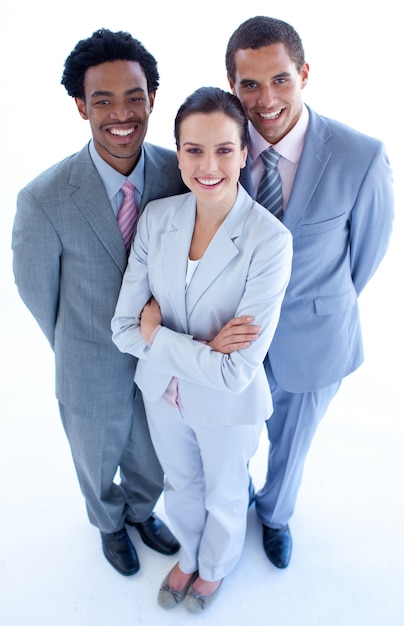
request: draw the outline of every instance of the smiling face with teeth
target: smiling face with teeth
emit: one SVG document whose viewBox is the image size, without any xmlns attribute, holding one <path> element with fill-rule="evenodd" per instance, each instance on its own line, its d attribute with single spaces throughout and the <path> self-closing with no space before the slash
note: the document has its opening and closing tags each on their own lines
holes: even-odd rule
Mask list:
<svg viewBox="0 0 404 626">
<path fill-rule="evenodd" d="M 309 67 L 306 62 L 299 72 L 283 43 L 277 43 L 255 49 L 240 49 L 234 54 L 235 68 L 235 80 L 228 79 L 230 86 L 234 94 L 238 96 L 243 105 L 246 115 L 256 129 L 268 143 L 275 144 L 283 138 L 293 127 L 299 119 L 302 109 L 302 89 L 306 86 L 308 79 Z"/>
<path fill-rule="evenodd" d="M 89 121 L 96 150 L 104 160 L 116 170 L 126 175 L 132 171 L 138 161 L 142 144 L 146 135 L 149 116 L 152 111 L 156 92 L 148 93 L 146 76 L 138 62 L 117 60 L 90 67 L 86 72 L 84 80 L 85 99 L 76 98 L 76 104 L 82 118 Z"/>
<path fill-rule="evenodd" d="M 212 113 L 197 113 L 189 114 L 181 123 L 179 131 L 179 137 L 177 154 L 182 177 L 184 182 L 196 196 L 198 210 L 205 208 L 210 212 L 215 211 L 215 215 L 219 219 L 229 211 L 235 200 L 237 193 L 237 184 L 240 174 L 240 168 L 244 167 L 247 155 L 247 148 L 241 148 L 240 129 L 238 123 L 232 118 L 222 112 L 217 111 Z"/>
</svg>

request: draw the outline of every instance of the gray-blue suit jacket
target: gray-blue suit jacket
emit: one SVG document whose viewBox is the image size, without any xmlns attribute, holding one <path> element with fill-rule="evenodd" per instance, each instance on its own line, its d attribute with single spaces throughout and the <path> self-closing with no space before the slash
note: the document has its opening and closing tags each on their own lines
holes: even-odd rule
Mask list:
<svg viewBox="0 0 404 626">
<path fill-rule="evenodd" d="M 158 200 L 149 204 L 141 218 L 112 323 L 113 339 L 121 350 L 139 357 L 135 379 L 145 398 L 155 400 L 162 396 L 173 376 L 178 377 L 181 399 L 191 422 L 215 425 L 253 424 L 268 419 L 273 409 L 263 361 L 277 325 L 280 308 L 291 270 L 292 240 L 290 233 L 278 220 L 254 201 L 240 185 L 237 200 L 203 255 L 187 289 L 185 283 L 189 250 L 195 223 L 195 196 L 190 194 Z M 233 316 L 252 315 L 261 329 L 259 339 L 251 343 L 249 348 L 226 355 L 216 352 L 206 345 Z M 163 325 L 149 348 L 141 335 L 139 321 L 141 310 L 152 294 L 159 303 L 162 311 Z"/>
<path fill-rule="evenodd" d="M 387 249 L 393 223 L 393 196 L 392 175 L 385 149 L 382 143 L 337 122 L 323 117 L 309 109 L 310 119 L 304 146 L 290 198 L 285 211 L 283 222 L 293 235 L 293 257 L 292 274 L 283 303 L 279 323 L 268 354 L 272 372 L 278 384 L 287 391 L 297 393 L 319 389 L 340 380 L 358 367 L 364 360 L 357 297 L 376 270 Z M 248 164 L 241 174 L 241 183 L 252 193 Z"/>
<path fill-rule="evenodd" d="M 55 353 L 57 398 L 72 411 L 80 415 L 100 419 L 111 416 L 132 401 L 136 359 L 129 355 L 120 353 L 111 340 L 110 322 L 113 315 L 127 261 L 127 256 L 120 231 L 102 182 L 89 154 L 87 145 L 78 153 L 69 157 L 40 175 L 19 193 L 13 235 L 13 264 L 16 283 L 21 297 L 41 327 Z M 145 183 L 140 212 L 149 200 L 188 191 L 180 177 L 175 152 L 145 143 Z"/>
</svg>

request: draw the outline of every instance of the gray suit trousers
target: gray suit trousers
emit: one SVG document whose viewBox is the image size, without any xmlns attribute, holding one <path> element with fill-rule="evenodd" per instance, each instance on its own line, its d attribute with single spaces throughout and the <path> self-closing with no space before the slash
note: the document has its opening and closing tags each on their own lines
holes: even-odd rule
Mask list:
<svg viewBox="0 0 404 626">
<path fill-rule="evenodd" d="M 85 499 L 90 522 L 104 532 L 114 532 L 123 527 L 125 518 L 129 518 L 133 521 L 144 521 L 151 513 L 162 491 L 163 474 L 150 439 L 141 393 L 136 389 L 135 397 L 125 406 L 117 407 L 117 412 L 105 419 L 94 419 L 76 414 L 60 403 L 59 407 L 63 424 L 70 446 L 82 493 Z M 116 475 L 119 466 L 120 478 Z"/>
</svg>

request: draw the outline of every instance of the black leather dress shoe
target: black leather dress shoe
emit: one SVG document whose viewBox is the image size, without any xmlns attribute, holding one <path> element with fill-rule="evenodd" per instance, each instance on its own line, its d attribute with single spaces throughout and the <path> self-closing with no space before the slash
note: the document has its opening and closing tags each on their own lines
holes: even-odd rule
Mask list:
<svg viewBox="0 0 404 626">
<path fill-rule="evenodd" d="M 127 518 L 125 522 L 127 525 L 135 527 L 138 531 L 142 540 L 147 546 L 164 555 L 173 555 L 180 549 L 180 545 L 177 540 L 166 525 L 153 513 L 148 519 L 143 522 L 134 522 Z"/>
<path fill-rule="evenodd" d="M 292 538 L 288 524 L 279 529 L 270 528 L 264 525 L 263 526 L 263 540 L 264 550 L 269 560 L 278 568 L 285 568 L 289 565 L 292 549 Z"/>
<path fill-rule="evenodd" d="M 128 576 L 132 575 L 138 572 L 140 565 L 136 551 L 129 537 L 125 528 L 121 530 L 113 533 L 101 533 L 103 551 L 106 558 L 109 562 L 117 571 L 123 575 Z"/>
</svg>

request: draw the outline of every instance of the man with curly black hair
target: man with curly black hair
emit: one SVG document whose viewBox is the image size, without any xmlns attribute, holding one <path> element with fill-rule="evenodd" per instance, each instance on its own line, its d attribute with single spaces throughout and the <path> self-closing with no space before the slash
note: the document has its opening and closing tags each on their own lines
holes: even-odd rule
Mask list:
<svg viewBox="0 0 404 626">
<path fill-rule="evenodd" d="M 81 489 L 85 499 L 90 522 L 100 530 L 104 555 L 122 575 L 133 575 L 140 569 L 137 554 L 127 531 L 127 525 L 136 527 L 143 541 L 150 547 L 164 554 L 173 554 L 180 548 L 177 540 L 152 510 L 162 491 L 163 475 L 150 439 L 141 396 L 134 383 L 136 358 L 120 352 L 112 342 L 110 325 L 124 273 L 136 218 L 150 200 L 188 191 L 180 178 L 175 152 L 144 142 L 159 83 L 157 64 L 153 56 L 128 33 L 102 29 L 78 43 L 65 62 L 62 84 L 75 100 L 80 116 L 90 123 L 92 139 L 83 149 L 42 173 L 19 193 L 13 233 L 13 268 L 19 293 L 45 334 L 55 354 L 56 392 L 63 424 L 70 446 Z M 124 232 L 118 224 L 124 183 L 132 189 L 132 197 L 129 239 L 125 246 Z"/>
</svg>

